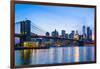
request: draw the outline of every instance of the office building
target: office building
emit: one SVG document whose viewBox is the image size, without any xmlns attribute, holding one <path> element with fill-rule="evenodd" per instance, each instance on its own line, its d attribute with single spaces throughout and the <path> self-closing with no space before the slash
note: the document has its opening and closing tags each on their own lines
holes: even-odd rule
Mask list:
<svg viewBox="0 0 100 69">
<path fill-rule="evenodd" d="M 54 37 L 58 37 L 59 35 L 58 31 L 55 29 L 52 33 L 51 35 Z"/>
<path fill-rule="evenodd" d="M 81 39 L 86 40 L 86 28 L 87 27 L 83 26 L 83 38 Z"/>
<path fill-rule="evenodd" d="M 46 36 L 50 36 L 50 33 L 48 32 L 45 33 Z"/>
<path fill-rule="evenodd" d="M 64 30 L 61 31 L 61 36 L 64 37 L 65 37 L 66 31 Z"/>
</svg>

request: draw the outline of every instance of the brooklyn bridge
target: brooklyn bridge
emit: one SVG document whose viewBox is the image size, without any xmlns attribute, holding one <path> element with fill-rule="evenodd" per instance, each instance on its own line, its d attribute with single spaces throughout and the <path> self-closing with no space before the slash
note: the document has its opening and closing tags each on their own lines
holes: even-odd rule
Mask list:
<svg viewBox="0 0 100 69">
<path fill-rule="evenodd" d="M 17 22 L 16 21 L 15 26 L 19 25 L 20 26 L 19 30 L 20 30 L 18 34 L 15 30 L 15 38 L 19 38 L 19 40 L 20 42 L 15 44 L 15 49 L 25 49 L 30 48 L 28 49 L 39 48 L 49 48 L 51 46 L 56 46 L 56 47 L 60 46 L 58 47 L 62 46 L 66 46 L 71 44 L 72 45 L 80 45 L 78 46 L 82 45 L 83 46 L 85 44 L 91 44 L 94 42 L 87 42 L 83 40 L 79 40 L 71 38 L 67 38 L 58 36 L 49 36 L 36 34 L 34 31 L 36 31 L 40 33 L 45 33 L 47 32 L 40 27 L 35 24 L 29 20 L 25 20 L 23 21 Z M 17 28 L 16 29 L 17 31 Z"/>
</svg>

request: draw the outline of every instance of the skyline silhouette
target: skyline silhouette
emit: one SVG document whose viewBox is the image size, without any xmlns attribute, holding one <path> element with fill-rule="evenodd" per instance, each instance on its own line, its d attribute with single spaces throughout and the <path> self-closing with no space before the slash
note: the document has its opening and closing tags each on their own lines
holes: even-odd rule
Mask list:
<svg viewBox="0 0 100 69">
<path fill-rule="evenodd" d="M 55 6 L 50 6 L 38 5 L 22 4 L 16 4 L 15 7 L 15 22 L 18 22 L 22 20 L 25 20 L 25 18 L 28 18 L 29 20 L 33 20 L 31 21 L 42 29 L 51 33 L 53 29 L 57 29 L 60 34 L 61 32 L 61 30 L 66 30 L 67 33 L 70 33 L 71 30 L 79 30 L 79 33 L 82 34 L 81 29 L 83 25 L 88 26 L 90 26 L 93 32 L 91 33 L 94 34 L 94 8 L 87 8 L 71 7 Z M 17 29 L 14 29 L 18 31 L 18 28 L 19 27 L 16 27 Z M 42 34 L 42 35 L 46 33 L 40 33 L 38 34 Z M 35 33 L 38 33 L 36 30 Z M 16 26 L 18 25 L 14 25 Z M 32 31 L 34 31 L 33 29 Z"/>
</svg>

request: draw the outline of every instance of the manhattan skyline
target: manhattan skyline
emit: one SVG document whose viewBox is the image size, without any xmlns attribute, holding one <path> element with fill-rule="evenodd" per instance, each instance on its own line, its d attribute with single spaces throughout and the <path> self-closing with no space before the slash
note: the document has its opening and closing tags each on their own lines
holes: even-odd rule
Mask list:
<svg viewBox="0 0 100 69">
<path fill-rule="evenodd" d="M 82 29 L 81 29 L 83 25 L 88 26 L 90 26 L 93 32 L 91 33 L 94 34 L 94 8 L 87 8 L 71 7 L 55 6 L 50 6 L 38 5 L 22 4 L 16 4 L 15 7 L 15 22 L 22 21 L 20 20 L 25 20 L 25 18 L 26 18 L 32 21 L 32 23 L 36 24 L 38 26 L 47 32 L 47 31 L 51 33 L 52 31 L 52 30 L 56 29 L 61 35 L 61 30 L 66 30 L 66 33 L 70 33 L 72 29 L 73 30 L 78 30 L 80 35 L 81 33 L 82 35 Z M 18 27 L 17 26 L 16 24 L 15 31 L 19 31 Z M 38 33 L 36 30 L 35 33 L 44 35 L 46 33 Z M 33 29 L 32 32 L 34 31 Z"/>
</svg>

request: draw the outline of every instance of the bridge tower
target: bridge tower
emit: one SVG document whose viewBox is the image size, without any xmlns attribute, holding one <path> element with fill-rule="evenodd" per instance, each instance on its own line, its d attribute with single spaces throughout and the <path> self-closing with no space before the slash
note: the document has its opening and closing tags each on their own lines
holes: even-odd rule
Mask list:
<svg viewBox="0 0 100 69">
<path fill-rule="evenodd" d="M 20 39 L 21 46 L 23 46 L 23 42 L 26 41 L 31 41 L 31 21 L 29 20 L 24 20 L 26 21 L 21 21 L 20 24 L 20 28 L 21 26 L 20 31 L 20 32 L 22 36 Z"/>
</svg>

